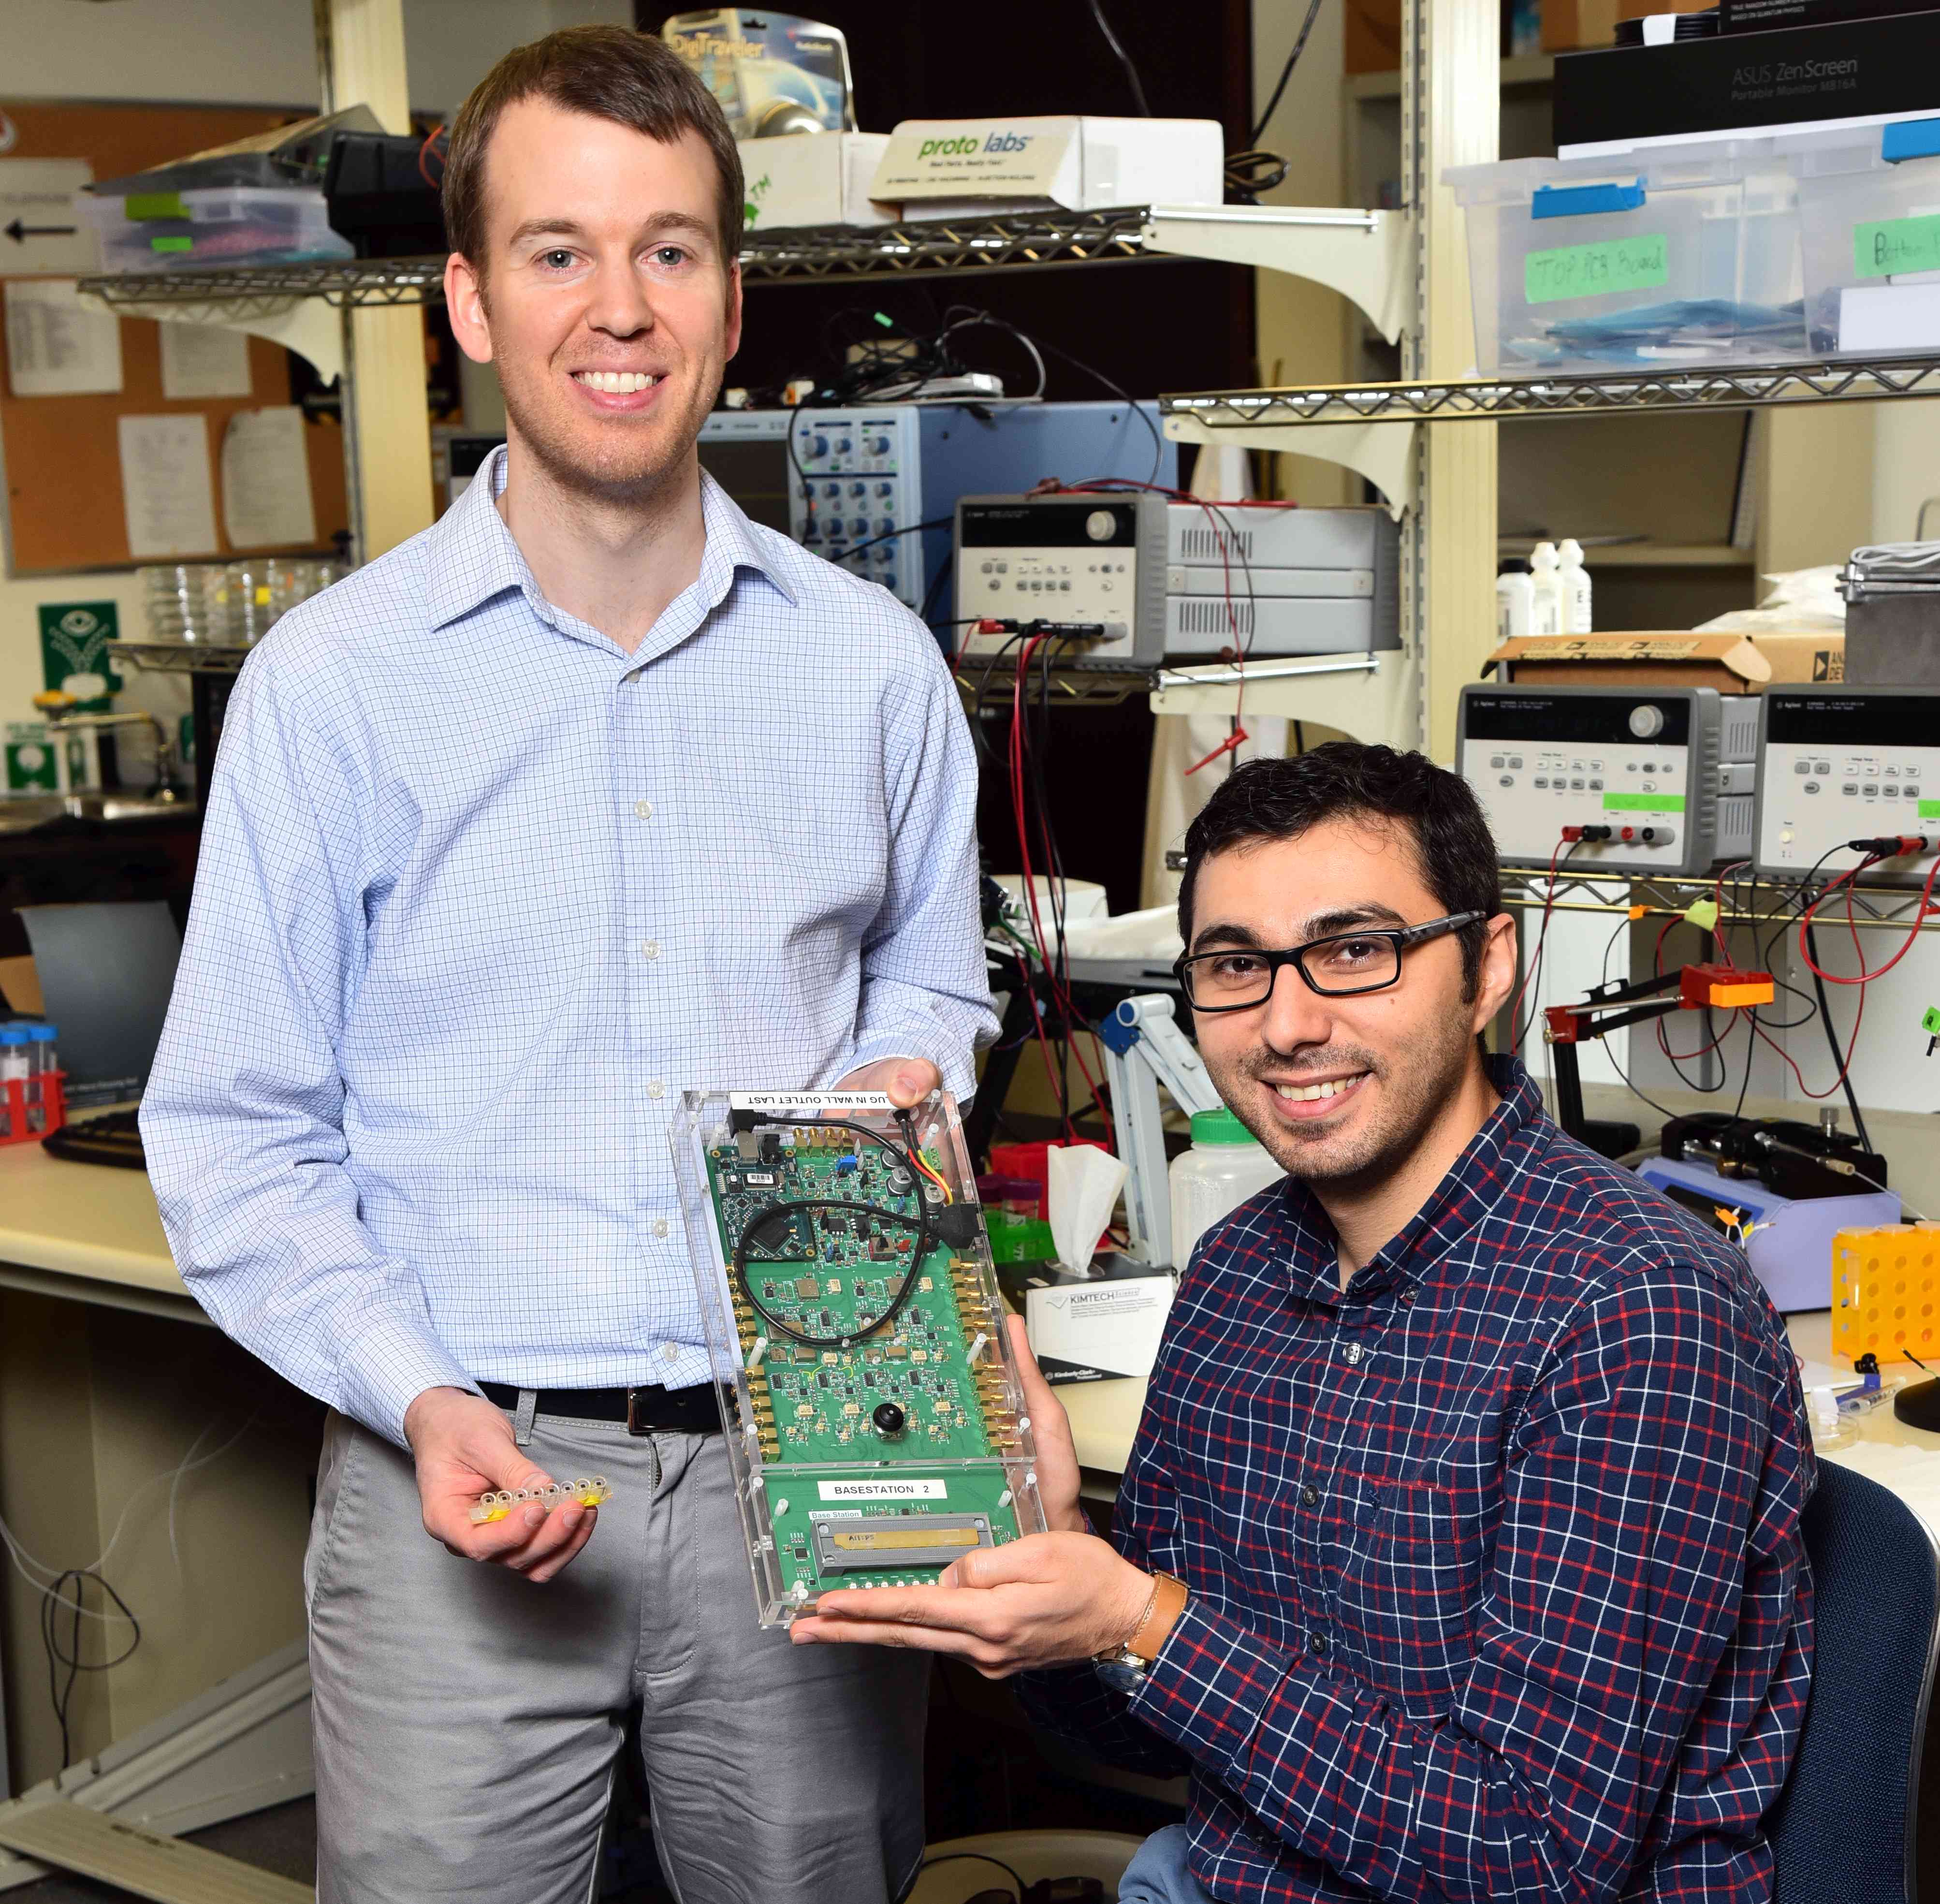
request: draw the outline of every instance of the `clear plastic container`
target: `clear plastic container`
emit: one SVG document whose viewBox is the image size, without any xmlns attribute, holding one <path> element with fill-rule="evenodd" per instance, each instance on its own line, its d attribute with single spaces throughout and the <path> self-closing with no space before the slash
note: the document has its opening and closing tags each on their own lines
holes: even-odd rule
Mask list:
<svg viewBox="0 0 1940 1904">
<path fill-rule="evenodd" d="M 99 235 L 104 270 L 111 273 L 173 270 L 200 264 L 238 265 L 348 258 L 355 255 L 355 246 L 331 228 L 325 197 L 320 188 L 233 187 L 110 197 L 85 191 L 75 194 L 75 211 Z"/>
<path fill-rule="evenodd" d="M 29 1029 L 23 1024 L 0 1025 L 0 1085 L 17 1081 L 24 1084 L 31 1075 L 32 1067 Z"/>
<path fill-rule="evenodd" d="M 1483 375 L 1788 360 L 1805 354 L 1796 185 L 1769 139 L 1662 148 L 1613 159 L 1521 160 L 1452 169 L 1444 177 L 1466 211 L 1478 368 Z"/>
<path fill-rule="evenodd" d="M 1228 1109 L 1223 1108 L 1194 1115 L 1191 1119 L 1192 1148 L 1172 1161 L 1169 1172 L 1173 1262 L 1182 1271 L 1200 1236 L 1248 1198 L 1286 1175 L 1284 1170 Z"/>
<path fill-rule="evenodd" d="M 30 1071 L 37 1076 L 59 1070 L 57 1050 L 58 1027 L 50 1024 L 40 1024 L 28 1027 L 30 1048 Z"/>
<path fill-rule="evenodd" d="M 1795 134 L 1777 142 L 1798 181 L 1806 309 L 1813 348 L 1823 355 L 1873 357 L 1930 353 L 1940 346 L 1940 117 L 1819 135 Z"/>
</svg>

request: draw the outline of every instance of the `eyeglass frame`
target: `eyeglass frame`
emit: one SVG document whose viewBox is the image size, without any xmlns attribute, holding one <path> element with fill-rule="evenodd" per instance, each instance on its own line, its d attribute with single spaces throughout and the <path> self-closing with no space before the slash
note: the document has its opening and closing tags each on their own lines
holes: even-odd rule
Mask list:
<svg viewBox="0 0 1940 1904">
<path fill-rule="evenodd" d="M 1270 1002 L 1280 969 L 1291 964 L 1309 990 L 1318 996 L 1333 998 L 1362 996 L 1398 986 L 1402 975 L 1402 954 L 1407 950 L 1485 920 L 1490 915 L 1483 911 L 1469 911 L 1404 927 L 1366 927 L 1328 935 L 1289 948 L 1273 950 L 1255 947 L 1234 947 L 1180 956 L 1170 968 L 1189 1008 L 1197 1013 L 1221 1014 L 1257 1008 Z M 1395 950 L 1394 975 L 1376 984 L 1335 990 L 1325 990 L 1315 981 L 1302 963 L 1303 955 L 1317 948 L 1350 939 L 1378 938 L 1389 940 Z M 1194 999 L 1186 971 L 1194 964 L 1225 955 L 1236 950 L 1266 960 L 1269 975 L 1266 990 L 1260 997 L 1237 1004 L 1200 1006 Z"/>
</svg>

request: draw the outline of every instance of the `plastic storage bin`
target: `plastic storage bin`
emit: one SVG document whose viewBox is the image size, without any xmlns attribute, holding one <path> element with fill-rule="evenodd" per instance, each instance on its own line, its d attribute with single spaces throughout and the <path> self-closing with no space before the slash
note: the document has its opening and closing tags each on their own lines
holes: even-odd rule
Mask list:
<svg viewBox="0 0 1940 1904">
<path fill-rule="evenodd" d="M 1829 134 L 1792 136 L 1778 142 L 1798 178 L 1807 313 L 1813 349 L 1823 354 L 1873 357 L 1940 349 L 1940 117 Z"/>
<path fill-rule="evenodd" d="M 1467 215 L 1478 368 L 1483 375 L 1786 360 L 1806 352 L 1796 184 L 1769 139 L 1659 148 L 1613 160 L 1530 160 L 1452 169 L 1444 175 Z"/>
<path fill-rule="evenodd" d="M 173 270 L 198 264 L 242 265 L 349 258 L 354 255 L 354 246 L 331 228 L 325 195 L 317 189 L 226 187 L 119 197 L 77 193 L 75 210 L 100 236 L 103 270 L 111 273 Z"/>
</svg>

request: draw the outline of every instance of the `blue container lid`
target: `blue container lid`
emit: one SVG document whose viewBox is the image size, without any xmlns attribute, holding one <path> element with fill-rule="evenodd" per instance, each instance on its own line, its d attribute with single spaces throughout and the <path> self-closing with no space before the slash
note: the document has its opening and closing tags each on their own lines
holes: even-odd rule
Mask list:
<svg viewBox="0 0 1940 1904">
<path fill-rule="evenodd" d="M 58 1027 L 47 1024 L 29 1025 L 26 1029 L 29 1042 L 52 1042 L 57 1038 Z"/>
<path fill-rule="evenodd" d="M 25 1027 L 11 1024 L 0 1027 L 0 1046 L 25 1046 L 29 1041 L 29 1034 Z"/>
</svg>

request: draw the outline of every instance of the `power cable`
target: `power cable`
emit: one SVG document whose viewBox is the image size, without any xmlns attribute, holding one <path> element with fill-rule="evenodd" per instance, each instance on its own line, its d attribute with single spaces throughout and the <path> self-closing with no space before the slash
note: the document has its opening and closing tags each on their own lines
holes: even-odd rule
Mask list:
<svg viewBox="0 0 1940 1904">
<path fill-rule="evenodd" d="M 1124 69 L 1140 116 L 1151 117 L 1151 110 L 1141 79 L 1133 63 L 1110 25 L 1099 0 L 1089 0 L 1090 11 L 1109 48 Z"/>
<path fill-rule="evenodd" d="M 1250 133 L 1248 142 L 1249 148 L 1256 148 L 1279 105 L 1293 72 L 1303 53 L 1319 11 L 1321 0 L 1310 0 L 1304 20 L 1283 69 L 1267 105 Z"/>
</svg>

